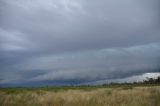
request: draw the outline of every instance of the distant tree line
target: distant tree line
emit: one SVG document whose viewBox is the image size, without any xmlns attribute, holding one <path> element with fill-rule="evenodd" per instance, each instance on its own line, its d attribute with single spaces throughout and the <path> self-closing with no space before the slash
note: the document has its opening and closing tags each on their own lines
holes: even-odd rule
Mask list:
<svg viewBox="0 0 160 106">
<path fill-rule="evenodd" d="M 147 80 L 144 80 L 143 83 L 148 84 L 160 84 L 160 76 L 154 79 L 155 78 L 147 78 Z"/>
<path fill-rule="evenodd" d="M 147 79 L 140 82 L 135 82 L 131 83 L 129 82 L 119 83 L 113 82 L 106 84 L 107 83 L 101 85 L 104 86 L 108 86 L 108 85 L 112 86 L 113 84 L 113 86 L 126 85 L 147 85 L 145 84 L 149 85 L 147 84 L 152 85 L 153 83 L 153 85 L 157 84 L 156 85 L 158 84 L 159 86 L 160 82 L 160 76 L 156 78 L 145 78 Z"/>
</svg>

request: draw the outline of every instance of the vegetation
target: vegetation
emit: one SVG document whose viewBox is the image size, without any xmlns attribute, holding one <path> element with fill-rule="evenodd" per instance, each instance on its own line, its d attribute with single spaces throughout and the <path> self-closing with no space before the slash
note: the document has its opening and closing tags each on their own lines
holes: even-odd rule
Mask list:
<svg viewBox="0 0 160 106">
<path fill-rule="evenodd" d="M 55 92 L 37 89 L 33 90 L 21 90 L 20 92 L 16 92 L 11 90 L 11 92 L 7 92 L 10 90 L 1 90 L 0 93 L 0 106 L 160 106 L 160 88 L 159 86 L 155 86 L 153 87 L 135 87 L 109 88 L 101 88 L 93 89 L 89 91 L 74 89 L 76 90 L 63 90 Z"/>
<path fill-rule="evenodd" d="M 147 78 L 147 80 L 146 80 L 142 83 L 153 84 L 160 84 L 160 76 L 155 79 L 151 78 Z"/>
<path fill-rule="evenodd" d="M 121 84 L 115 83 L 107 84 L 96 86 L 74 86 L 54 87 L 49 87 L 29 88 L 23 88 L 19 87 L 13 88 L 1 88 L 0 91 L 0 106 L 160 106 L 160 83 L 159 81 L 160 77 L 156 78 L 158 79 L 154 79 L 148 78 L 146 81 L 137 83 L 125 83 Z"/>
</svg>

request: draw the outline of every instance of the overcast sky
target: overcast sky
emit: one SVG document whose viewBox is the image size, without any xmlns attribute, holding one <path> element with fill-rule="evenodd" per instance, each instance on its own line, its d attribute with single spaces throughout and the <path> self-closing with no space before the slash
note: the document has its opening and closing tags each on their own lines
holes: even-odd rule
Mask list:
<svg viewBox="0 0 160 106">
<path fill-rule="evenodd" d="M 141 81 L 144 77 L 154 77 L 158 75 L 160 71 L 160 0 L 0 0 L 0 85 L 9 85 L 16 84 L 20 85 L 25 84 L 29 85 L 34 84 L 77 84 L 92 83 L 112 81 L 128 81 L 126 80 L 135 81 L 138 77 Z"/>
</svg>

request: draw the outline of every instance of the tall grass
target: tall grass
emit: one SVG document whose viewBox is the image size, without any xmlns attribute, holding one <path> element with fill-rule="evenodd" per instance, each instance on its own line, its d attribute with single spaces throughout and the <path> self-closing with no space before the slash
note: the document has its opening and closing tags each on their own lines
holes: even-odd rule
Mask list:
<svg viewBox="0 0 160 106">
<path fill-rule="evenodd" d="M 123 87 L 119 88 L 101 88 L 86 90 L 80 89 L 62 90 L 54 92 L 51 90 L 38 89 L 32 90 L 22 89 L 18 91 L 15 90 L 17 89 L 12 90 L 8 89 L 9 90 L 0 90 L 0 106 L 160 106 L 160 87 Z"/>
</svg>

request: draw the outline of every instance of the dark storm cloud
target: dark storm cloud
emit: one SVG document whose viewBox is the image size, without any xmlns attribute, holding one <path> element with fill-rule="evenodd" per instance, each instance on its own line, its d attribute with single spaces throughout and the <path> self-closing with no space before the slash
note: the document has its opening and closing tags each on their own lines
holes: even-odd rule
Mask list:
<svg viewBox="0 0 160 106">
<path fill-rule="evenodd" d="M 21 79 L 21 81 L 30 79 L 31 80 L 66 80 L 73 79 L 89 81 L 92 80 L 101 80 L 117 78 L 122 78 L 149 72 L 159 72 L 160 52 L 160 25 L 159 0 L 115 0 L 111 1 L 107 0 L 100 0 L 102 1 L 94 0 L 90 1 L 82 0 L 19 0 L 0 0 L 0 73 L 1 71 L 0 78 L 4 82 L 12 82 L 12 80 L 17 81 Z"/>
</svg>

